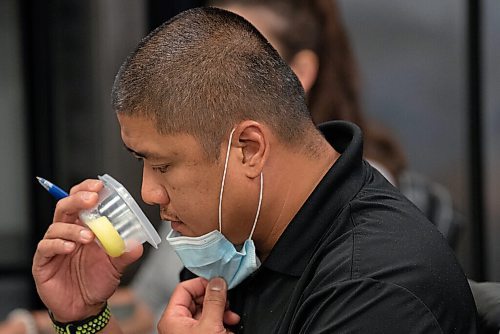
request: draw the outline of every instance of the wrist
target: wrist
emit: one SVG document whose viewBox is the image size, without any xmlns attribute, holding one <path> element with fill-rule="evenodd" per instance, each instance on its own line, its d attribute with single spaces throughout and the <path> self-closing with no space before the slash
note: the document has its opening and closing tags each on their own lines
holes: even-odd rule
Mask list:
<svg viewBox="0 0 500 334">
<path fill-rule="evenodd" d="M 94 316 L 101 312 L 107 305 L 107 301 L 101 303 L 90 306 L 85 306 L 85 309 L 79 310 L 72 310 L 71 308 L 61 309 L 59 308 L 55 311 L 49 308 L 48 311 L 52 323 L 57 322 L 64 323 L 68 323 L 80 321 L 87 318 Z"/>
</svg>

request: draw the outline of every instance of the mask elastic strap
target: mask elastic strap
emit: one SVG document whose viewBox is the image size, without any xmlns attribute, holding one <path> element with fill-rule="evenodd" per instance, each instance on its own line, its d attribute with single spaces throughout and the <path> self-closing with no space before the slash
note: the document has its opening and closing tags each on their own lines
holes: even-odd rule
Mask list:
<svg viewBox="0 0 500 334">
<path fill-rule="evenodd" d="M 219 199 L 218 217 L 219 225 L 219 232 L 223 233 L 222 232 L 222 202 L 223 194 L 225 183 L 225 179 L 227 171 L 228 162 L 231 142 L 232 138 L 235 128 L 233 128 L 230 134 L 227 149 L 223 174 Z M 248 239 L 251 239 L 255 230 L 256 226 L 260 213 L 263 195 L 263 174 L 261 171 L 260 177 L 260 181 L 259 200 L 257 210 L 252 229 L 250 235 Z"/>
<path fill-rule="evenodd" d="M 218 217 L 219 225 L 219 232 L 223 233 L 222 232 L 222 200 L 225 182 L 225 179 L 227 170 L 229 155 L 232 138 L 234 132 L 236 128 L 233 128 L 230 134 L 227 149 L 223 174 L 219 199 Z"/>
<path fill-rule="evenodd" d="M 251 239 L 255 230 L 257 221 L 258 221 L 259 216 L 262 202 L 263 194 L 263 174 L 261 171 L 260 178 L 260 184 L 259 199 L 258 206 L 255 218 L 252 229 L 250 235 L 248 239 Z"/>
</svg>

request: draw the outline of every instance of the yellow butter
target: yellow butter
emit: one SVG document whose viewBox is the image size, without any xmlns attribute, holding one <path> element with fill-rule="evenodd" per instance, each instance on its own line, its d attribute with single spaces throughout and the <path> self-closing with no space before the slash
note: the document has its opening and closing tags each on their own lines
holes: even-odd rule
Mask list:
<svg viewBox="0 0 500 334">
<path fill-rule="evenodd" d="M 117 257 L 121 255 L 125 250 L 125 243 L 119 234 L 115 229 L 107 217 L 103 216 L 96 219 L 86 223 L 87 225 L 92 231 L 96 236 L 102 246 L 108 255 L 112 257 Z"/>
</svg>

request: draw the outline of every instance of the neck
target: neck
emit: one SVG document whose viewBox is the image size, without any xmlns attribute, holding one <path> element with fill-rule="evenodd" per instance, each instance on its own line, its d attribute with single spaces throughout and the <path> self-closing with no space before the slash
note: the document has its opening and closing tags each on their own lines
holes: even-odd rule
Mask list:
<svg viewBox="0 0 500 334">
<path fill-rule="evenodd" d="M 266 188 L 264 196 L 265 199 L 262 208 L 262 212 L 261 227 L 258 223 L 254 239 L 261 261 L 265 260 L 280 237 L 286 228 L 328 171 L 338 158 L 340 154 L 333 149 L 325 140 L 322 140 L 321 149 L 321 157 L 313 158 L 302 153 L 296 153 L 285 152 L 275 160 L 277 164 L 273 171 L 266 171 L 266 180 L 265 184 Z"/>
</svg>

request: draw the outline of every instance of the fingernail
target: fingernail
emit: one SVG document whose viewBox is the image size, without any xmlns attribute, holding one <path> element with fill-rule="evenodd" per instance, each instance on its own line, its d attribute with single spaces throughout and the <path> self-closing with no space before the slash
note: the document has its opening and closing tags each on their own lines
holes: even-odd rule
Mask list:
<svg viewBox="0 0 500 334">
<path fill-rule="evenodd" d="M 99 180 L 95 180 L 91 185 L 91 187 L 95 189 L 96 188 L 101 184 L 101 181 Z"/>
<path fill-rule="evenodd" d="M 226 288 L 225 287 L 226 283 L 225 282 L 222 278 L 218 277 L 215 278 L 214 278 L 209 282 L 209 286 L 210 290 L 215 291 L 221 291 Z"/>
<path fill-rule="evenodd" d="M 68 250 L 72 250 L 74 248 L 75 244 L 72 242 L 68 241 L 64 241 L 64 245 L 63 243 L 64 248 Z"/>
<path fill-rule="evenodd" d="M 93 235 L 91 231 L 87 230 L 86 231 L 85 229 L 80 231 L 80 236 L 82 239 L 87 241 L 92 239 Z"/>
</svg>

